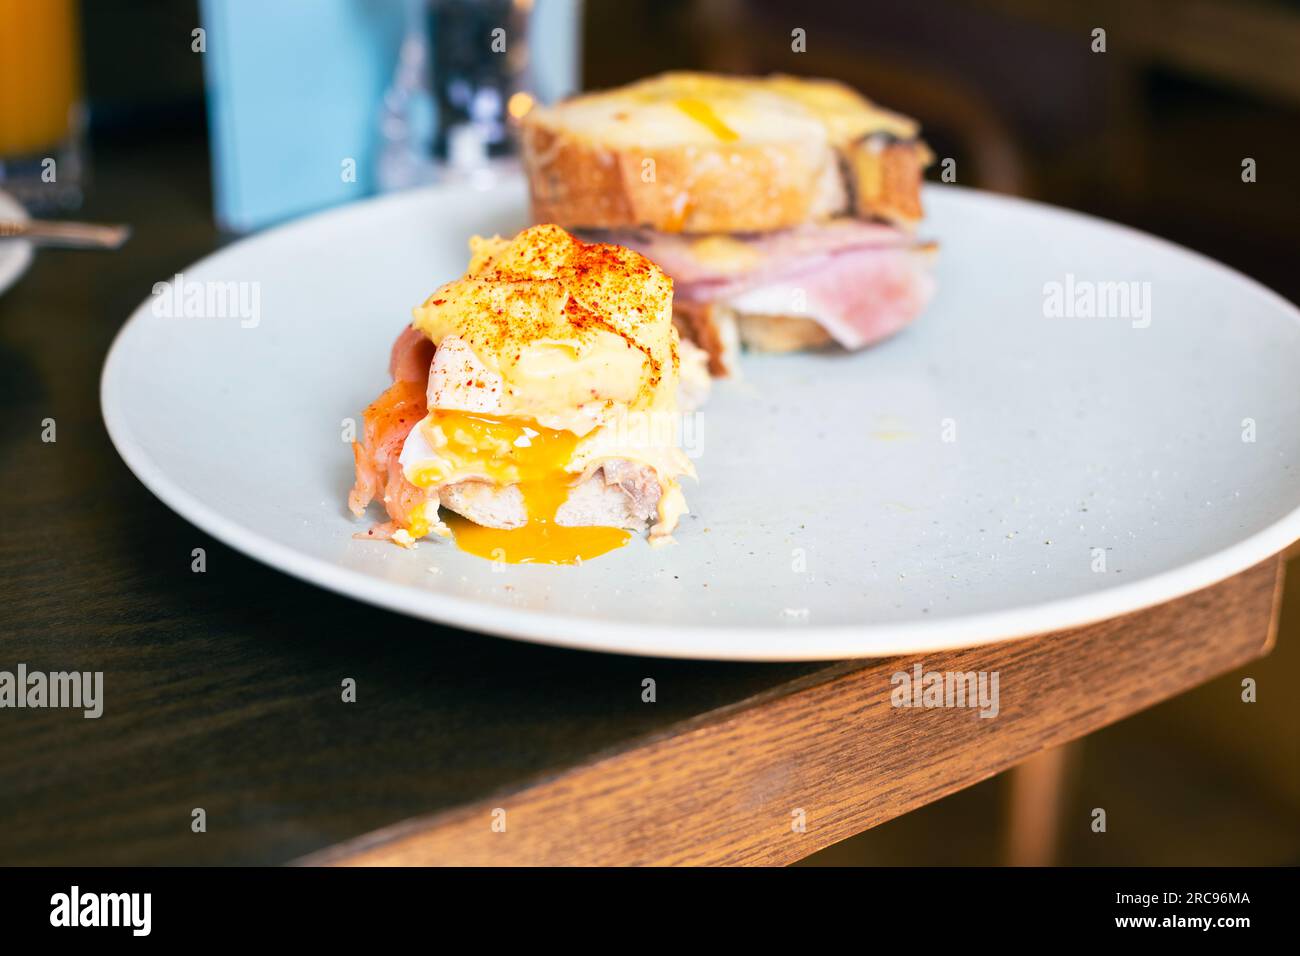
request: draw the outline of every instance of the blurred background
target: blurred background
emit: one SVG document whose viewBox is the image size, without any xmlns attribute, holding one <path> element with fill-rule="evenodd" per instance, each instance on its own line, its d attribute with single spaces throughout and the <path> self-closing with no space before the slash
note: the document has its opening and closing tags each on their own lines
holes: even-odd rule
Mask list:
<svg viewBox="0 0 1300 956">
<path fill-rule="evenodd" d="M 141 260 L 168 264 L 156 275 L 124 275 L 104 292 L 105 340 L 69 346 L 98 350 L 152 284 L 235 236 L 332 205 L 440 179 L 483 189 L 510 172 L 510 117 L 576 90 L 612 86 L 669 68 L 836 77 L 890 108 L 918 117 L 937 157 L 955 159 L 958 183 L 1067 206 L 1147 230 L 1227 262 L 1297 302 L 1300 298 L 1295 232 L 1300 180 L 1288 172 L 1300 150 L 1300 6 L 1271 0 L 531 0 L 0 0 L 0 187 L 40 214 L 132 223 Z M 1300 678 L 1300 564 L 1294 559 L 1277 648 L 1269 658 L 1086 739 L 1061 755 L 1063 828 L 1050 859 L 1067 864 L 1279 864 L 1300 862 L 1300 712 L 1292 696 Z M 998 777 L 818 854 L 806 863 L 997 863 L 1008 859 L 1009 785 Z M 1129 820 L 1120 839 L 1092 840 L 1086 814 L 1104 790 L 1111 818 Z M 504 22 L 502 57 L 481 56 L 481 37 Z M 1259 681 L 1259 703 L 1245 707 L 1238 696 L 1244 675 Z M 806 49 L 792 52 L 793 30 L 804 30 Z M 1246 159 L 1254 160 L 1255 182 L 1242 181 Z"/>
</svg>

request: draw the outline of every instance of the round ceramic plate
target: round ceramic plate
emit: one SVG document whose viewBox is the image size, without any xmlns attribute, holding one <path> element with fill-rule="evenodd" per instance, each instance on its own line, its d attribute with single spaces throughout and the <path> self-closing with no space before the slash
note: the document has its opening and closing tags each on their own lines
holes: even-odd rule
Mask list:
<svg viewBox="0 0 1300 956">
<path fill-rule="evenodd" d="M 343 428 L 386 386 L 387 351 L 416 303 L 465 268 L 470 234 L 514 231 L 527 224 L 524 188 L 514 185 L 486 193 L 433 189 L 356 204 L 241 241 L 186 269 L 178 286 L 145 302 L 120 332 L 101 380 L 103 412 L 112 440 L 131 469 L 166 505 L 222 541 L 284 572 L 378 606 L 486 633 L 600 651 L 714 659 L 787 660 L 889 655 L 997 641 L 1091 622 L 1169 600 L 1248 568 L 1300 536 L 1300 312 L 1275 294 L 1219 264 L 1150 236 L 1059 209 L 962 189 L 930 188 L 923 235 L 941 240 L 937 298 L 918 322 L 894 339 L 864 353 L 746 357 L 743 380 L 717 386 L 693 444 L 700 482 L 685 487 L 691 510 L 671 546 L 654 550 L 641 540 L 579 567 L 496 566 L 435 539 L 410 550 L 351 537 L 365 526 L 345 511 L 353 464 Z"/>
<path fill-rule="evenodd" d="M 0 295 L 18 280 L 31 263 L 33 256 L 32 246 L 29 241 L 18 239 L 0 239 Z M 26 221 L 27 214 L 23 207 L 7 193 L 0 192 L 0 221 Z"/>
</svg>

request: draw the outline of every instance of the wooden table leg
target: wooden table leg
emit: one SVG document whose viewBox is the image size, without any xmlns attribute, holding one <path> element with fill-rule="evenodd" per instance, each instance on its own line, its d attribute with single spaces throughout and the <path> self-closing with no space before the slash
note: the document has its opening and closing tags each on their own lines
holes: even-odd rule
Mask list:
<svg viewBox="0 0 1300 956">
<path fill-rule="evenodd" d="M 1071 742 L 1039 753 L 1013 768 L 1008 775 L 1008 797 L 1005 863 L 1012 866 L 1050 866 L 1056 862 L 1062 818 L 1072 769 L 1077 760 L 1079 743 Z"/>
</svg>

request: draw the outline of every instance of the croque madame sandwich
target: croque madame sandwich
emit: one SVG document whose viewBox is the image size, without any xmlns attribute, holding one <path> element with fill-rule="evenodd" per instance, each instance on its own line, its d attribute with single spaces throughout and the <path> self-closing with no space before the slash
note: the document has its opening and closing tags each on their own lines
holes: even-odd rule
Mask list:
<svg viewBox="0 0 1300 956">
<path fill-rule="evenodd" d="M 733 372 L 738 342 L 757 350 L 788 351 L 837 343 L 850 350 L 865 347 L 898 331 L 919 313 L 933 294 L 929 266 L 935 247 L 912 236 L 921 216 L 921 173 L 932 159 L 914 120 L 879 108 L 840 83 L 783 76 L 752 78 L 670 72 L 607 92 L 584 95 L 530 112 L 523 121 L 522 144 L 535 218 L 636 249 L 661 266 L 674 279 L 676 321 L 683 335 L 707 350 L 714 375 Z"/>
<path fill-rule="evenodd" d="M 667 540 L 687 507 L 678 480 L 695 472 L 678 442 L 679 342 L 672 321 L 672 283 L 659 268 L 631 249 L 579 241 L 555 225 L 539 225 L 510 238 L 471 239 L 471 261 L 466 276 L 443 285 L 419 307 L 393 347 L 390 364 L 393 385 L 366 409 L 364 443 L 353 443 L 357 479 L 348 503 L 358 517 L 379 496 L 390 519 L 358 537 L 387 538 L 405 546 L 428 534 L 447 536 L 454 530 L 441 517 L 444 510 L 466 519 L 453 524 L 461 548 L 499 561 L 569 563 L 608 551 L 648 525 L 652 544 Z M 701 355 L 697 371 L 708 386 Z"/>
</svg>

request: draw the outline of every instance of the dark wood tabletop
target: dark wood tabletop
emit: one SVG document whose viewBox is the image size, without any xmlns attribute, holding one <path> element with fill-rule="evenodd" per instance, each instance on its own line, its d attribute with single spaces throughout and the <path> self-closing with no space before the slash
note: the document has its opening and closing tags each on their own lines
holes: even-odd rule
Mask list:
<svg viewBox="0 0 1300 956">
<path fill-rule="evenodd" d="M 279 863 L 295 862 L 556 863 L 788 862 L 1187 689 L 1266 651 L 1275 621 L 1282 566 L 1279 558 L 1177 602 L 1077 631 L 924 658 L 926 669 L 1001 671 L 1002 714 L 994 721 L 955 710 L 905 711 L 890 707 L 890 674 L 912 669 L 913 659 L 782 665 L 666 661 L 559 650 L 475 635 L 384 612 L 297 581 L 222 546 L 168 510 L 131 475 L 110 444 L 99 413 L 98 376 L 112 336 L 152 287 L 223 242 L 212 225 L 203 151 L 184 143 L 100 150 L 84 219 L 132 222 L 136 235 L 118 254 L 42 250 L 27 276 L 0 299 L 0 452 L 8 495 L 0 540 L 0 669 L 103 671 L 104 711 L 97 720 L 67 709 L 0 709 L 0 864 Z M 191 572 L 191 551 L 206 548 L 206 573 Z M 342 700 L 346 678 L 356 680 L 357 701 Z M 41 440 L 46 419 L 56 422 L 56 442 Z M 642 700 L 647 677 L 656 681 L 656 701 Z M 206 832 L 192 829 L 196 808 L 205 811 Z"/>
</svg>

